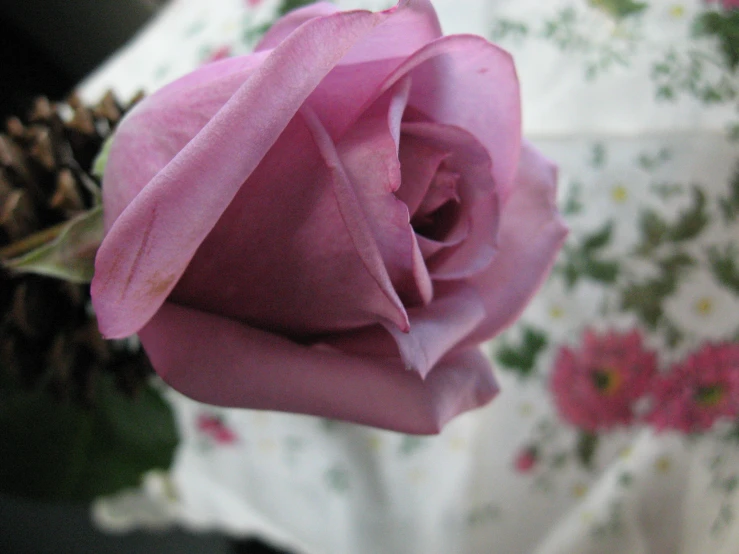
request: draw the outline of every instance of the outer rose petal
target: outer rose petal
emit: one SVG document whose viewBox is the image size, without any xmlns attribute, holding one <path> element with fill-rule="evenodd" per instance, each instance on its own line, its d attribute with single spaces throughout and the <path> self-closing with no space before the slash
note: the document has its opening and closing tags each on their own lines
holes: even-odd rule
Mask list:
<svg viewBox="0 0 739 554">
<path fill-rule="evenodd" d="M 139 334 L 147 352 L 162 378 L 177 390 L 199 401 L 223 406 L 278 410 L 335 418 L 409 433 L 426 434 L 436 433 L 455 415 L 487 403 L 498 391 L 486 358 L 476 349 L 455 352 L 442 359 L 424 381 L 418 374 L 404 369 L 398 359 L 348 356 L 330 349 L 303 347 L 278 336 L 245 326 L 232 320 L 166 302 Z"/>
<path fill-rule="evenodd" d="M 426 44 L 442 35 L 439 21 L 430 0 L 402 0 L 398 5 L 383 12 L 391 15 L 361 42 L 354 47 L 341 61 L 341 65 L 347 65 L 384 59 L 405 58 Z M 274 48 L 301 25 L 311 19 L 336 13 L 338 9 L 332 4 L 325 2 L 319 2 L 290 12 L 282 17 L 265 35 L 256 47 L 256 51 Z"/>
<path fill-rule="evenodd" d="M 530 145 L 524 142 L 522 150 L 516 186 L 512 195 L 503 209 L 498 240 L 499 251 L 487 270 L 469 279 L 468 282 L 477 288 L 483 298 L 487 315 L 482 325 L 466 339 L 465 344 L 474 344 L 489 339 L 515 320 L 548 273 L 564 241 L 568 231 L 557 210 L 555 198 L 556 190 L 556 168 Z"/>
<path fill-rule="evenodd" d="M 512 58 L 508 53 L 478 36 L 464 35 L 453 35 L 440 38 L 413 54 L 388 78 L 382 89 L 389 88 L 406 75 L 410 75 L 413 83 L 409 105 L 426 115 L 431 121 L 461 128 L 473 135 L 487 150 L 493 163 L 492 172 L 497 189 L 505 200 L 512 190 L 521 147 L 521 116 L 519 84 Z M 481 110 L 480 105 L 490 108 Z"/>
<path fill-rule="evenodd" d="M 92 293 L 101 332 L 110 338 L 127 336 L 137 331 L 150 319 L 172 290 L 198 247 L 215 225 L 218 219 L 311 92 L 349 49 L 388 16 L 367 12 L 348 12 L 310 20 L 270 53 L 267 59 L 193 139 L 145 187 L 118 218 L 98 251 Z"/>
<path fill-rule="evenodd" d="M 103 191 L 105 227 L 108 231 L 114 222 L 142 189 L 174 158 L 223 106 L 228 100 L 264 61 L 268 55 L 263 54 L 237 57 L 206 65 L 162 88 L 136 106 L 116 128 L 115 140 L 106 167 L 105 186 Z M 203 87 L 202 82 L 208 82 L 208 87 Z M 188 102 L 182 102 L 182 98 L 187 98 Z"/>
<path fill-rule="evenodd" d="M 180 304 L 239 320 L 259 328 L 283 333 L 291 337 L 347 330 L 375 323 L 380 319 L 393 321 L 402 326 L 407 326 L 405 311 L 385 273 L 380 256 L 363 258 L 356 247 L 356 241 L 364 241 L 368 248 L 373 248 L 371 233 L 346 226 L 353 223 L 344 216 L 335 189 L 336 169 L 326 163 L 303 117 L 299 114 L 292 121 L 243 186 L 199 248 L 169 299 Z"/>
<path fill-rule="evenodd" d="M 258 52 L 271 49 L 276 47 L 301 25 L 315 18 L 334 14 L 340 10 L 334 4 L 327 2 L 317 2 L 312 4 L 296 9 L 288 13 L 278 20 L 264 35 L 256 46 L 254 51 Z"/>
<path fill-rule="evenodd" d="M 480 297 L 475 289 L 461 282 L 443 284 L 439 286 L 434 299 L 429 305 L 408 309 L 410 328 L 408 333 L 402 333 L 392 326 L 386 324 L 382 327 L 377 325 L 329 336 L 321 339 L 322 343 L 345 353 L 361 356 L 401 357 L 405 367 L 418 373 L 424 378 L 448 352 L 456 350 L 456 346 L 472 332 L 485 318 L 485 311 Z"/>
<path fill-rule="evenodd" d="M 389 16 L 350 51 L 326 77 L 306 102 L 315 111 L 333 139 L 339 139 L 364 110 L 385 91 L 379 89 L 384 82 L 403 62 L 410 55 L 441 36 L 441 31 L 436 13 L 428 0 L 409 0 L 401 2 L 396 7 L 386 11 Z"/>
</svg>

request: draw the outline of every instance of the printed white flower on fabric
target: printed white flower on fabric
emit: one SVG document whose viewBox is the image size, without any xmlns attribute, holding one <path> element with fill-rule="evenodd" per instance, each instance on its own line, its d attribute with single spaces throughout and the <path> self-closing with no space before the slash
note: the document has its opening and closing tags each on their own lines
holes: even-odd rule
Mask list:
<svg viewBox="0 0 739 554">
<path fill-rule="evenodd" d="M 558 342 L 566 339 L 579 331 L 586 322 L 601 319 L 600 312 L 605 305 L 607 291 L 601 286 L 586 279 L 580 279 L 572 288 L 568 288 L 564 282 L 558 278 L 551 278 L 542 288 L 525 312 L 521 322 L 538 328 L 546 329 L 550 342 Z"/>
<path fill-rule="evenodd" d="M 718 284 L 707 271 L 694 271 L 682 281 L 674 295 L 666 299 L 663 307 L 666 318 L 690 337 L 696 340 L 726 340 L 732 338 L 739 328 L 739 321 L 736 316 L 739 312 L 739 298 L 730 291 Z"/>
</svg>

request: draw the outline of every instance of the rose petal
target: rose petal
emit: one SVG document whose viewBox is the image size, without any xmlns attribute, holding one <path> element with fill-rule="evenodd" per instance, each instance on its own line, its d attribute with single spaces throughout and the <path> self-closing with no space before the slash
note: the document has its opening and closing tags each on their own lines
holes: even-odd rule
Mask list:
<svg viewBox="0 0 739 554">
<path fill-rule="evenodd" d="M 314 18 L 326 16 L 334 14 L 338 12 L 339 8 L 333 4 L 328 2 L 316 2 L 289 12 L 275 22 L 263 36 L 253 51 L 258 52 L 275 48 L 300 26 Z"/>
<path fill-rule="evenodd" d="M 488 266 L 495 255 L 499 218 L 499 200 L 498 191 L 491 176 L 491 161 L 487 152 L 474 136 L 457 127 L 423 122 L 403 123 L 402 129 L 404 141 L 413 138 L 417 141 L 425 141 L 439 151 L 449 151 L 444 163 L 450 170 L 460 175 L 457 185 L 457 192 L 461 200 L 458 221 L 441 237 L 428 237 L 424 240 L 419 239 L 431 277 L 435 281 L 467 278 Z"/>
<path fill-rule="evenodd" d="M 251 325 L 296 337 L 363 327 L 384 319 L 406 324 L 405 313 L 389 285 L 384 292 L 364 264 L 373 264 L 372 259 L 363 260 L 355 247 L 357 229 L 348 229 L 335 193 L 336 170 L 327 166 L 303 116 L 295 117 L 243 186 L 199 248 L 170 297 L 174 302 L 240 320 Z M 387 281 L 382 263 L 377 262 L 376 276 L 382 282 Z"/>
<path fill-rule="evenodd" d="M 102 333 L 108 337 L 123 337 L 135 332 L 150 319 L 171 291 L 197 249 L 246 180 L 320 81 L 350 48 L 387 16 L 366 12 L 348 12 L 311 20 L 302 26 L 270 53 L 263 63 L 194 138 L 146 186 L 118 218 L 98 251 L 95 276 L 92 285 L 93 301 Z M 159 119 L 150 123 L 165 132 L 173 123 Z M 106 171 L 106 179 L 113 177 Z"/>
<path fill-rule="evenodd" d="M 409 332 L 403 333 L 390 326 L 386 327 L 396 341 L 401 357 L 407 369 L 412 369 L 425 378 L 432 369 L 445 354 L 453 349 L 455 345 L 472 332 L 485 319 L 485 311 L 480 295 L 472 288 L 461 283 L 457 283 L 437 292 L 433 302 L 429 306 L 408 309 L 410 324 Z"/>
<path fill-rule="evenodd" d="M 440 38 L 413 54 L 387 79 L 383 89 L 391 88 L 400 78 L 410 74 L 413 84 L 409 105 L 418 110 L 434 122 L 462 128 L 472 134 L 488 152 L 493 163 L 492 172 L 496 186 L 504 201 L 513 188 L 520 150 L 521 130 L 520 95 L 514 64 L 509 54 L 480 37 L 468 35 L 454 35 Z"/>
<path fill-rule="evenodd" d="M 222 406 L 277 410 L 335 418 L 409 433 L 428 434 L 439 432 L 445 423 L 457 414 L 489 402 L 497 391 L 489 364 L 478 350 L 472 349 L 453 353 L 440 361 L 423 381 L 418 374 L 404 370 L 399 360 L 349 356 L 333 350 L 303 347 L 281 337 L 240 324 L 232 320 L 186 308 L 167 302 L 140 332 L 142 342 L 156 370 L 173 388 L 199 401 Z"/>
<path fill-rule="evenodd" d="M 483 298 L 487 315 L 483 324 L 465 340 L 465 344 L 478 343 L 495 335 L 516 319 L 547 275 L 567 234 L 567 228 L 556 209 L 556 167 L 528 144 L 523 144 L 516 187 L 502 214 L 498 243 L 499 249 L 493 262 L 487 270 L 469 280 L 470 284 L 476 286 Z"/>
<path fill-rule="evenodd" d="M 316 115 L 308 107 L 303 107 L 302 113 L 324 160 L 330 171 L 330 179 L 340 212 L 355 247 L 367 270 L 390 302 L 397 308 L 391 320 L 397 327 L 405 332 L 408 328 L 407 315 L 388 272 L 381 248 L 374 233 L 361 199 L 357 194 L 359 190 L 350 179 L 330 137 Z M 389 222 L 388 230 L 397 230 L 397 209 L 394 214 L 389 214 L 387 218 Z M 393 187 L 391 182 L 381 180 L 379 174 L 372 184 L 381 187 L 388 187 L 391 191 Z M 406 253 L 411 253 L 409 248 Z"/>
<path fill-rule="evenodd" d="M 360 43 L 350 50 L 341 62 L 342 65 L 350 65 L 383 59 L 402 58 L 406 57 L 429 42 L 442 36 L 440 24 L 434 8 L 429 0 L 403 0 L 396 6 L 384 12 L 390 16 Z M 319 2 L 294 10 L 278 20 L 265 34 L 254 50 L 260 51 L 276 47 L 301 25 L 313 18 L 330 15 L 339 11 L 336 6 L 327 2 Z"/>
<path fill-rule="evenodd" d="M 429 302 L 433 293 L 430 278 L 410 224 L 407 206 L 394 195 L 401 183 L 400 163 L 397 156 L 399 147 L 401 122 L 410 89 L 410 80 L 401 80 L 372 105 L 352 127 L 337 145 L 337 153 L 346 171 L 381 254 L 384 263 L 395 289 L 407 305 Z"/>
<path fill-rule="evenodd" d="M 449 156 L 448 151 L 442 150 L 428 141 L 409 134 L 402 137 L 400 142 L 399 157 L 402 176 L 401 186 L 395 193 L 407 206 L 411 216 L 415 214 L 421 204 L 426 193 L 442 161 Z"/>
<path fill-rule="evenodd" d="M 382 24 L 377 26 L 363 41 L 350 50 L 342 60 L 340 64 L 349 65 L 382 59 L 396 59 L 401 60 L 407 57 L 430 42 L 442 36 L 441 27 L 435 9 L 429 0 L 401 0 L 396 6 L 383 12 L 391 15 Z"/>
<path fill-rule="evenodd" d="M 258 55 L 234 57 L 212 64 L 208 64 L 162 88 L 137 105 L 116 128 L 116 140 L 112 149 L 115 155 L 109 156 L 106 166 L 105 186 L 103 192 L 105 210 L 104 214 L 106 231 L 110 229 L 113 223 L 141 190 L 194 137 L 263 62 L 268 55 L 263 53 Z M 209 82 L 205 88 L 202 82 Z M 182 98 L 190 99 L 183 103 Z"/>
<path fill-rule="evenodd" d="M 351 50 L 327 76 L 308 100 L 308 104 L 315 112 L 334 140 L 339 139 L 349 127 L 384 91 L 380 89 L 387 77 L 400 66 L 404 59 L 430 42 L 441 36 L 441 30 L 434 8 L 428 0 L 406 0 L 384 12 L 388 17 Z"/>
<path fill-rule="evenodd" d="M 451 351 L 483 321 L 486 315 L 482 299 L 475 289 L 462 283 L 449 283 L 441 286 L 430 305 L 408 309 L 410 325 L 408 333 L 403 333 L 388 325 L 382 327 L 378 325 L 322 338 L 321 342 L 346 353 L 363 356 L 401 357 L 407 369 L 417 371 L 424 379 L 431 370 L 446 353 Z"/>
</svg>

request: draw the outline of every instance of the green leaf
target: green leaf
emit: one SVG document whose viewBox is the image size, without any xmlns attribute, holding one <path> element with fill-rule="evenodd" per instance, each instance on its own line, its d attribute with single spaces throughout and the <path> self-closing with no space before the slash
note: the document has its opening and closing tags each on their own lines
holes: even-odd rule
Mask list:
<svg viewBox="0 0 739 554">
<path fill-rule="evenodd" d="M 655 329 L 663 315 L 662 306 L 663 293 L 660 289 L 660 285 L 658 281 L 653 281 L 642 284 L 633 284 L 627 287 L 622 293 L 621 303 L 624 310 L 635 312 L 645 325 L 651 329 Z"/>
<path fill-rule="evenodd" d="M 656 329 L 657 325 L 662 322 L 663 316 L 662 304 L 667 297 L 675 292 L 680 275 L 686 269 L 695 265 L 695 261 L 687 254 L 680 252 L 676 252 L 655 262 L 660 269 L 660 276 L 643 282 L 631 284 L 622 291 L 621 303 L 623 309 L 633 311 L 650 329 Z M 682 336 L 676 336 L 673 341 L 679 341 Z M 668 327 L 668 341 L 670 332 Z"/>
<path fill-rule="evenodd" d="M 700 15 L 696 20 L 694 28 L 694 33 L 699 36 L 715 36 L 719 40 L 724 57 L 728 67 L 732 70 L 736 70 L 739 65 L 739 11 L 735 10 L 729 10 L 725 11 L 708 11 Z"/>
<path fill-rule="evenodd" d="M 95 404 L 91 409 L 76 404 L 56 402 L 48 393 L 15 389 L 0 391 L 0 492 L 39 499 L 83 501 L 138 485 L 142 474 L 152 469 L 168 469 L 178 440 L 174 420 L 169 407 L 153 388 L 148 387 L 132 400 L 116 389 L 112 375 L 100 374 L 96 383 Z"/>
<path fill-rule="evenodd" d="M 737 166 L 729 183 L 729 192 L 728 196 L 719 200 L 725 222 L 728 223 L 735 221 L 739 212 L 739 166 Z"/>
<path fill-rule="evenodd" d="M 583 186 L 581 182 L 576 181 L 571 183 L 562 209 L 563 215 L 573 215 L 581 212 L 583 208 L 583 204 L 581 200 L 581 197 Z"/>
<path fill-rule="evenodd" d="M 580 273 L 578 266 L 571 262 L 569 262 L 562 268 L 563 278 L 564 278 L 566 287 L 569 289 L 573 288 L 579 279 Z"/>
<path fill-rule="evenodd" d="M 718 248 L 714 247 L 709 250 L 709 261 L 711 270 L 717 281 L 729 288 L 738 295 L 739 293 L 739 265 L 737 261 L 739 258 L 735 245 L 728 245 L 722 253 Z"/>
<path fill-rule="evenodd" d="M 33 273 L 57 278 L 76 283 L 89 283 L 93 276 L 95 255 L 104 235 L 102 206 L 98 206 L 76 217 L 60 226 L 42 231 L 9 246 L 0 251 L 0 259 L 6 268 L 19 273 Z"/>
<path fill-rule="evenodd" d="M 592 145 L 591 159 L 590 164 L 596 168 L 601 168 L 605 166 L 607 158 L 607 155 L 605 147 L 602 143 L 596 143 Z"/>
<path fill-rule="evenodd" d="M 640 223 L 640 228 L 642 236 L 642 241 L 640 245 L 637 249 L 638 253 L 643 255 L 648 254 L 655 248 L 661 245 L 668 235 L 668 225 L 658 214 L 651 210 L 646 210 L 641 214 Z"/>
<path fill-rule="evenodd" d="M 600 9 L 615 18 L 620 19 L 639 13 L 647 8 L 647 4 L 643 2 L 636 2 L 633 0 L 588 0 L 589 4 L 594 7 Z"/>
<path fill-rule="evenodd" d="M 595 434 L 585 431 L 581 431 L 578 437 L 576 448 L 576 454 L 578 459 L 585 468 L 589 469 L 593 469 L 593 463 L 599 440 L 599 437 Z"/>
<path fill-rule="evenodd" d="M 667 322 L 664 327 L 665 327 L 665 337 L 668 345 L 672 348 L 676 348 L 681 343 L 684 338 L 683 332 L 670 322 Z"/>
<path fill-rule="evenodd" d="M 517 39 L 519 40 L 527 36 L 529 32 L 529 28 L 524 22 L 499 18 L 494 21 L 490 35 L 491 40 L 500 41 L 509 38 Z"/>
<path fill-rule="evenodd" d="M 618 263 L 614 262 L 600 261 L 591 259 L 587 259 L 584 264 L 583 271 L 586 275 L 597 281 L 607 283 L 614 283 L 618 277 L 619 271 L 619 267 Z"/>
<path fill-rule="evenodd" d="M 590 235 L 587 235 L 583 241 L 582 250 L 588 253 L 606 246 L 611 241 L 613 228 L 613 222 L 608 221 L 601 229 Z"/>
<path fill-rule="evenodd" d="M 496 353 L 495 357 L 498 363 L 505 368 L 514 370 L 520 375 L 524 377 L 530 376 L 536 366 L 536 362 L 538 355 L 547 347 L 547 340 L 545 334 L 531 327 L 527 326 L 523 328 L 523 337 L 520 345 L 514 345 L 503 343 Z"/>
<path fill-rule="evenodd" d="M 409 456 L 424 448 L 429 443 L 421 437 L 412 435 L 404 435 L 399 446 L 399 453 L 405 456 Z"/>
<path fill-rule="evenodd" d="M 307 5 L 314 3 L 315 0 L 282 0 L 282 1 L 278 9 L 278 15 L 283 16 L 289 12 Z"/>
<path fill-rule="evenodd" d="M 115 134 L 111 134 L 104 142 L 92 165 L 91 174 L 102 181 L 105 168 L 106 167 L 110 151 Z"/>
<path fill-rule="evenodd" d="M 709 217 L 706 210 L 706 201 L 705 194 L 699 187 L 693 187 L 693 199 L 692 206 L 680 214 L 679 218 L 671 228 L 669 232 L 669 239 L 675 242 L 679 242 L 689 240 L 696 237 L 705 227 L 709 221 Z"/>
</svg>

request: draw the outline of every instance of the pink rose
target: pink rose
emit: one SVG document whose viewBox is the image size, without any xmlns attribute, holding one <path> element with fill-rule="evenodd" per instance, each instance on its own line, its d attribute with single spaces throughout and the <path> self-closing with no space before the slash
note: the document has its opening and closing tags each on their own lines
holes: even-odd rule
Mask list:
<svg viewBox="0 0 739 554">
<path fill-rule="evenodd" d="M 107 234 L 96 259 L 93 299 L 102 332 L 110 338 L 138 334 L 158 373 L 174 388 L 195 399 L 211 404 L 312 414 L 416 433 L 434 433 L 454 415 L 489 402 L 497 390 L 488 362 L 476 346 L 512 322 L 547 273 L 566 233 L 555 207 L 555 169 L 530 146 L 521 145 L 519 87 L 510 55 L 477 36 L 443 36 L 429 0 L 405 0 L 385 12 L 353 11 L 341 13 L 331 4 L 319 3 L 290 13 L 271 27 L 254 54 L 205 65 L 146 99 L 119 125 L 104 176 L 104 202 Z"/>
</svg>

